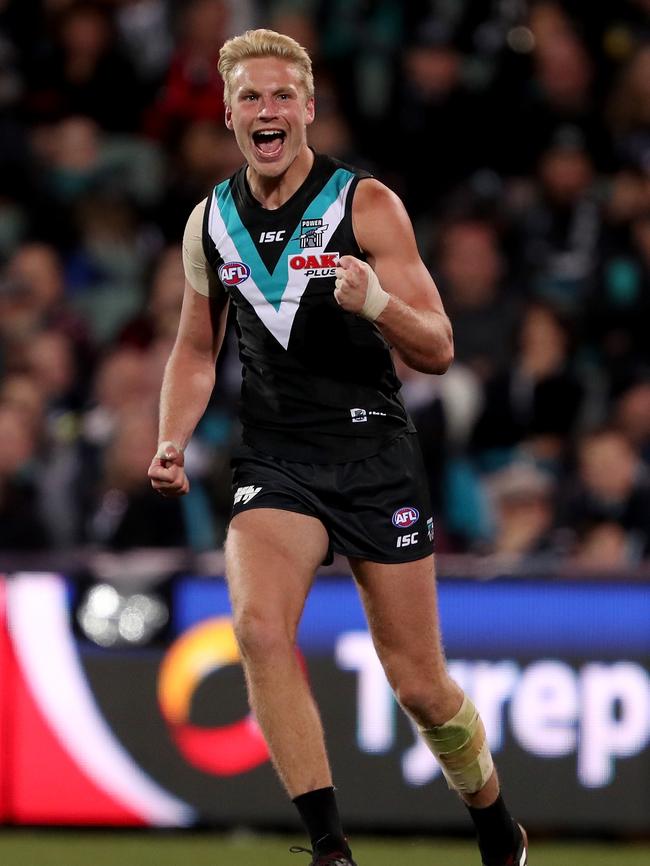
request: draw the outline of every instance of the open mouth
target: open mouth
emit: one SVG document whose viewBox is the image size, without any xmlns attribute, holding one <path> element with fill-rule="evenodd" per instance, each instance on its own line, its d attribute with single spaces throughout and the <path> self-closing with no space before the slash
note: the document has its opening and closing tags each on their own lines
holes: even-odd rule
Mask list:
<svg viewBox="0 0 650 866">
<path fill-rule="evenodd" d="M 274 157 L 280 154 L 286 135 L 284 131 L 277 129 L 269 129 L 267 130 L 259 130 L 253 133 L 253 141 L 257 150 L 265 157 Z"/>
</svg>

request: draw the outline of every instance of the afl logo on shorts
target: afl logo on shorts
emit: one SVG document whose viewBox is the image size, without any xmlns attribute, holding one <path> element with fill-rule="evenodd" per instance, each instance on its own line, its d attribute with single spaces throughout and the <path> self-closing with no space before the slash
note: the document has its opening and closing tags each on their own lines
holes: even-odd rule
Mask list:
<svg viewBox="0 0 650 866">
<path fill-rule="evenodd" d="M 250 267 L 244 263 L 240 262 L 229 262 L 221 265 L 218 272 L 219 279 L 225 286 L 233 286 L 244 282 L 250 276 L 251 272 Z"/>
<path fill-rule="evenodd" d="M 409 527 L 416 523 L 419 519 L 419 511 L 413 507 L 402 507 L 394 512 L 392 518 L 392 522 L 394 526 L 400 529 Z"/>
</svg>

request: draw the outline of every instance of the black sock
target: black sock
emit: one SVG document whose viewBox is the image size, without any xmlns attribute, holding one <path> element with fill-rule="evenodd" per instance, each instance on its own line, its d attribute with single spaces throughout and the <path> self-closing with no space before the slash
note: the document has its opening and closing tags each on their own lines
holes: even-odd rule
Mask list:
<svg viewBox="0 0 650 866">
<path fill-rule="evenodd" d="M 311 841 L 312 847 L 315 853 L 325 854 L 340 850 L 345 856 L 350 856 L 350 851 L 344 836 L 333 787 L 327 787 L 307 792 L 293 799 L 294 803 L 298 810 Z"/>
<path fill-rule="evenodd" d="M 478 838 L 478 843 L 482 859 L 485 866 L 503 866 L 514 852 L 519 840 L 520 831 L 510 815 L 500 794 L 493 804 L 484 808 L 467 807 L 476 829 Z"/>
</svg>

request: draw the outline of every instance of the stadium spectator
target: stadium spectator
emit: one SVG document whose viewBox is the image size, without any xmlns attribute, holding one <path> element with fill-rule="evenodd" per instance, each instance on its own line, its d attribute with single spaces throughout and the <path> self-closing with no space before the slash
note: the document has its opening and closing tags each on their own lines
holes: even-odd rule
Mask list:
<svg viewBox="0 0 650 866">
<path fill-rule="evenodd" d="M 271 9 L 269 28 L 292 37 L 309 52 L 313 63 L 317 63 L 320 49 L 319 37 L 315 17 L 309 7 L 310 3 L 282 2 Z"/>
<path fill-rule="evenodd" d="M 509 367 L 500 371 L 486 382 L 483 409 L 477 421 L 472 438 L 472 445 L 485 469 L 494 461 L 508 459 L 509 453 L 522 446 L 543 464 L 558 468 L 568 437 L 575 432 L 583 397 L 583 388 L 570 366 L 570 335 L 567 326 L 551 307 L 533 301 L 525 309 L 518 333 L 518 347 Z"/>
<path fill-rule="evenodd" d="M 463 56 L 454 43 L 450 32 L 434 31 L 424 33 L 419 42 L 405 51 L 403 92 L 399 101 L 401 147 L 414 156 L 399 166 L 406 185 L 407 205 L 416 218 L 426 212 L 438 215 L 444 211 L 445 198 L 473 170 L 483 167 L 484 151 L 477 152 L 476 142 L 486 126 L 481 100 L 469 91 L 463 79 Z"/>
<path fill-rule="evenodd" d="M 164 0 L 117 0 L 116 24 L 122 45 L 131 62 L 136 69 L 150 99 L 155 89 L 161 83 L 174 47 L 170 5 Z"/>
<path fill-rule="evenodd" d="M 635 558 L 631 550 L 632 545 L 629 537 L 620 523 L 605 519 L 596 519 L 581 526 L 576 532 L 573 549 L 569 554 L 569 566 L 589 573 L 606 571 L 620 574 L 629 569 Z"/>
<path fill-rule="evenodd" d="M 52 543 L 39 510 L 36 483 L 36 456 L 37 442 L 36 433 L 26 416 L 20 408 L 3 402 L 0 406 L 0 439 L 3 444 L 0 454 L 0 549 L 4 551 L 10 550 L 30 551 L 46 549 Z"/>
<path fill-rule="evenodd" d="M 216 69 L 215 58 L 219 48 L 227 36 L 230 22 L 228 4 L 221 0 L 192 0 L 182 9 L 180 26 L 181 34 L 180 42 L 172 56 L 163 88 L 146 121 L 146 128 L 150 135 L 168 142 L 188 124 L 197 121 L 222 121 L 224 116 L 223 87 Z"/>
<path fill-rule="evenodd" d="M 82 429 L 85 439 L 91 444 L 101 449 L 108 443 L 116 428 L 120 415 L 132 408 L 152 401 L 151 388 L 153 384 L 148 377 L 149 369 L 146 353 L 134 348 L 125 346 L 113 349 L 105 355 L 97 367 L 92 388 L 91 401 L 82 420 Z"/>
<path fill-rule="evenodd" d="M 102 545 L 102 532 L 106 532 L 105 543 L 117 546 L 137 546 L 136 536 L 141 537 L 141 542 L 159 546 L 154 530 L 146 537 L 144 522 L 150 517 L 155 518 L 158 507 L 135 481 L 138 467 L 137 458 L 118 457 L 117 480 L 113 479 L 108 452 L 117 450 L 116 440 L 125 443 L 125 429 L 142 429 L 142 435 L 151 435 L 150 424 L 156 413 L 156 400 L 171 345 L 164 335 L 149 334 L 134 323 L 133 329 L 125 335 L 125 343 L 108 351 L 98 366 L 93 384 L 92 398 L 80 420 L 77 447 L 78 475 L 84 482 L 75 489 L 80 513 L 98 515 L 99 523 L 86 524 L 80 537 L 89 542 Z M 219 409 L 209 410 L 204 423 L 187 451 L 187 465 L 192 477 L 192 494 L 184 500 L 175 518 L 167 511 L 160 516 L 166 527 L 168 518 L 182 521 L 183 543 L 198 549 L 213 548 L 223 541 L 229 506 L 227 475 L 235 410 L 225 402 Z M 174 284 L 177 262 L 170 252 L 161 265 L 167 286 Z M 170 535 L 169 547 L 179 543 L 179 530 Z"/>
<path fill-rule="evenodd" d="M 592 289 L 585 303 L 583 340 L 598 357 L 605 376 L 608 397 L 614 397 L 636 379 L 643 376 L 650 365 L 646 323 L 650 314 L 650 209 L 647 214 L 637 217 L 610 235 L 600 254 Z"/>
<path fill-rule="evenodd" d="M 181 308 L 184 284 L 184 278 L 180 245 L 173 245 L 166 248 L 158 258 L 152 278 L 148 302 L 135 318 L 126 323 L 118 337 L 118 342 L 123 345 L 128 345 L 138 349 L 146 349 L 157 339 L 174 339 Z"/>
<path fill-rule="evenodd" d="M 21 412 L 29 428 L 39 442 L 43 433 L 45 416 L 46 400 L 45 394 L 33 375 L 27 372 L 16 372 L 5 375 L 0 381 L 0 406 L 9 406 Z"/>
<path fill-rule="evenodd" d="M 591 62 L 583 44 L 572 30 L 566 30 L 546 39 L 540 39 L 535 52 L 535 82 L 537 86 L 536 97 L 529 102 L 527 114 L 522 118 L 531 147 L 532 160 L 528 167 L 533 168 L 540 151 L 535 148 L 545 147 L 558 126 L 570 125 L 578 129 L 582 136 L 589 139 L 591 156 L 601 168 L 609 163 L 609 150 L 607 137 L 595 105 L 592 90 L 593 71 Z"/>
<path fill-rule="evenodd" d="M 531 198 L 519 212 L 514 215 L 517 223 L 518 247 L 518 273 L 521 279 L 526 281 L 532 294 L 547 300 L 569 312 L 578 312 L 589 289 L 596 259 L 596 248 L 601 238 L 602 207 L 596 187 L 593 162 L 582 135 L 575 127 L 563 127 L 556 130 L 550 145 L 541 156 L 538 171 L 539 183 Z"/>
<path fill-rule="evenodd" d="M 34 379 L 45 395 L 47 402 L 47 413 L 53 421 L 62 413 L 75 412 L 83 405 L 85 395 L 81 388 L 81 378 L 78 371 L 72 340 L 61 330 L 45 329 L 31 335 L 16 358 L 18 369 L 25 369 Z"/>
<path fill-rule="evenodd" d="M 650 472 L 650 381 L 645 380 L 632 385 L 621 394 L 616 404 L 615 419 L 618 428 L 638 452 L 644 461 L 646 467 Z"/>
<path fill-rule="evenodd" d="M 60 7 L 54 14 L 51 27 L 52 39 L 45 42 L 42 51 L 32 58 L 27 74 L 24 108 L 27 117 L 31 123 L 50 123 L 71 115 L 82 115 L 93 119 L 101 128 L 111 131 L 132 131 L 138 127 L 143 106 L 143 94 L 136 71 L 119 47 L 113 15 L 104 4 L 90 0 L 79 0 Z"/>
<path fill-rule="evenodd" d="M 318 152 L 331 153 L 334 157 L 350 164 L 365 164 L 365 160 L 355 152 L 351 133 L 347 122 L 340 109 L 339 100 L 333 83 L 325 73 L 317 77 L 319 92 L 319 109 L 318 114 L 308 132 L 308 138 L 310 145 Z"/>
<path fill-rule="evenodd" d="M 577 467 L 575 476 L 566 481 L 565 499 L 560 514 L 560 525 L 570 528 L 577 538 L 595 523 L 605 522 L 619 525 L 625 533 L 625 547 L 628 553 L 627 560 L 629 565 L 635 564 L 650 553 L 650 485 L 645 467 L 638 452 L 623 434 L 612 428 L 602 428 L 582 436 L 577 445 Z"/>
<path fill-rule="evenodd" d="M 157 444 L 157 421 L 154 407 L 131 406 L 120 415 L 103 458 L 94 501 L 90 506 L 85 525 L 85 537 L 88 542 L 114 550 L 124 550 L 140 547 L 180 547 L 187 543 L 181 504 L 164 500 L 154 493 L 147 482 L 147 471 L 151 447 Z"/>
<path fill-rule="evenodd" d="M 142 206 L 154 203 L 158 196 L 162 170 L 161 157 L 155 145 L 133 135 L 108 134 L 90 117 L 75 114 L 53 124 L 37 128 L 32 137 L 35 152 L 40 162 L 43 184 L 53 198 L 57 207 L 78 201 L 80 197 L 91 193 L 118 196 Z"/>
<path fill-rule="evenodd" d="M 362 0 L 319 0 L 315 3 L 320 41 L 319 59 L 325 65 L 333 79 L 340 98 L 341 109 L 353 133 L 357 146 L 367 158 L 380 164 L 393 161 L 398 125 L 394 111 L 399 79 L 400 57 L 410 14 L 409 5 L 395 0 L 379 3 L 368 4 Z"/>
<path fill-rule="evenodd" d="M 66 296 L 63 266 L 58 250 L 52 245 L 38 242 L 27 242 L 18 247 L 10 259 L 5 270 L 4 278 L 15 285 L 18 292 L 24 292 L 20 320 L 14 319 L 10 326 L 14 336 L 19 332 L 26 338 L 40 329 L 49 329 L 62 332 L 72 341 L 75 357 L 81 366 L 78 372 L 83 381 L 84 375 L 83 366 L 92 362 L 93 350 L 88 322 L 72 306 Z"/>
<path fill-rule="evenodd" d="M 157 250 L 158 241 L 149 244 L 144 224 L 138 219 L 137 211 L 124 198 L 107 195 L 83 197 L 77 204 L 77 219 L 79 226 L 79 239 L 68 260 L 68 284 L 75 307 L 85 316 L 91 328 L 93 338 L 98 344 L 107 345 L 118 335 L 124 324 L 140 310 L 145 296 L 143 281 L 149 262 Z"/>
<path fill-rule="evenodd" d="M 547 565 L 551 565 L 556 557 L 553 545 L 552 529 L 555 521 L 554 493 L 555 483 L 551 475 L 528 463 L 519 460 L 487 476 L 485 480 L 486 491 L 492 505 L 493 523 L 492 537 L 482 551 L 501 557 L 512 565 L 523 562 L 527 557 L 545 558 Z"/>
<path fill-rule="evenodd" d="M 641 46 L 623 69 L 619 80 L 613 89 L 608 111 L 617 152 L 624 164 L 635 166 L 643 169 L 647 172 L 650 165 L 650 45 L 646 44 Z"/>
<path fill-rule="evenodd" d="M 183 236 L 184 216 L 196 203 L 207 195 L 214 183 L 215 178 L 230 175 L 241 163 L 241 158 L 235 142 L 223 123 L 210 120 L 197 120 L 186 126 L 180 136 L 168 171 L 166 187 L 163 198 L 157 210 L 157 221 L 168 241 L 176 244 Z"/>
<path fill-rule="evenodd" d="M 503 368 L 511 354 L 517 318 L 517 305 L 512 297 L 506 292 L 503 281 L 506 264 L 501 251 L 495 227 L 488 222 L 475 219 L 455 221 L 443 229 L 439 244 L 440 249 L 439 260 L 432 270 L 436 274 L 447 309 L 454 324 L 455 360 L 468 366 L 484 380 Z"/>
</svg>

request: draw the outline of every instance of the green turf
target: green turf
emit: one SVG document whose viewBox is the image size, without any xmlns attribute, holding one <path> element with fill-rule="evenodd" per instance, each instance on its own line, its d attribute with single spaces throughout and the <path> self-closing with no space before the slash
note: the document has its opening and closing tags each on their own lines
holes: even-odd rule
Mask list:
<svg viewBox="0 0 650 866">
<path fill-rule="evenodd" d="M 289 855 L 288 848 L 296 839 L 245 836 L 227 837 L 208 834 L 182 835 L 114 833 L 32 832 L 5 830 L 0 835 L 0 865 L 5 866 L 259 866 L 308 866 L 309 858 L 305 855 Z M 355 856 L 360 866 L 479 866 L 473 844 L 455 841 L 375 839 L 361 838 L 355 840 Z M 531 847 L 531 866 L 647 866 L 650 862 L 650 845 L 633 845 L 561 844 L 541 842 Z"/>
</svg>

